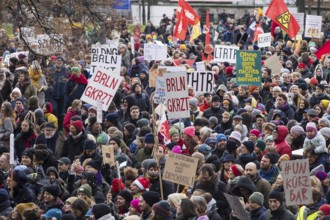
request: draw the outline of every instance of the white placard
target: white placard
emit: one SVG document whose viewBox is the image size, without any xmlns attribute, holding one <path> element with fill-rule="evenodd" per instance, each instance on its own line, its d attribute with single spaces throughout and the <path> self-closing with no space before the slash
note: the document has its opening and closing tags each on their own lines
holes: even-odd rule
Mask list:
<svg viewBox="0 0 330 220">
<path fill-rule="evenodd" d="M 14 158 L 14 152 L 15 154 L 14 149 L 14 134 L 10 134 L 10 164 L 13 165 L 15 161 Z"/>
<path fill-rule="evenodd" d="M 197 71 L 193 72 L 187 72 L 187 79 L 188 85 L 192 86 L 195 92 L 200 92 L 204 93 L 209 92 L 213 92 L 214 78 L 214 76 L 212 72 L 202 72 Z"/>
<path fill-rule="evenodd" d="M 202 72 L 206 71 L 205 66 L 205 62 L 203 61 L 199 61 L 201 62 L 196 62 L 196 70 L 200 72 Z"/>
<path fill-rule="evenodd" d="M 158 104 L 163 103 L 165 103 L 166 98 L 165 95 L 165 87 L 164 78 L 162 77 L 157 77 L 156 80 L 156 87 L 154 95 L 154 103 Z"/>
<path fill-rule="evenodd" d="M 305 20 L 304 16 L 306 15 L 303 13 L 291 13 L 294 17 L 298 23 L 300 27 L 300 29 L 297 34 L 298 35 L 302 35 L 304 31 Z"/>
<path fill-rule="evenodd" d="M 215 45 L 214 56 L 214 61 L 219 62 L 223 62 L 236 63 L 236 51 L 239 50 L 239 47 L 235 46 L 216 45 Z"/>
<path fill-rule="evenodd" d="M 103 115 L 103 110 L 102 112 L 103 108 L 103 104 L 102 100 L 98 100 L 96 101 L 97 103 L 96 107 L 97 111 L 97 122 L 102 123 Z"/>
<path fill-rule="evenodd" d="M 131 47 L 131 51 L 133 55 L 135 55 L 135 51 L 134 42 L 134 38 L 135 37 L 131 36 L 130 41 Z"/>
<path fill-rule="evenodd" d="M 166 105 L 168 112 L 168 119 L 181 118 L 185 118 L 190 117 L 190 109 L 188 100 L 189 100 L 188 94 L 187 73 L 185 72 L 168 72 L 164 74 L 165 89 L 166 101 Z"/>
<path fill-rule="evenodd" d="M 148 44 L 144 44 L 144 60 L 150 61 L 153 60 L 166 60 L 167 58 L 167 45 L 163 45 L 147 43 Z"/>
<path fill-rule="evenodd" d="M 35 43 L 37 40 L 36 34 L 35 32 L 35 28 L 33 27 L 24 27 L 20 28 L 22 38 L 28 43 L 31 44 L 31 43 Z"/>
<path fill-rule="evenodd" d="M 271 45 L 271 33 L 265 33 L 263 34 L 259 34 L 258 37 L 258 47 L 261 48 L 266 47 L 270 47 Z"/>
<path fill-rule="evenodd" d="M 91 69 L 91 75 L 95 75 L 93 74 L 95 73 L 97 68 L 102 68 L 106 70 L 107 70 L 107 72 L 111 74 L 120 75 L 120 71 L 122 58 L 117 48 L 114 44 L 109 45 L 105 44 L 101 45 L 102 44 L 93 44 L 92 47 Z"/>
<path fill-rule="evenodd" d="M 306 17 L 305 28 L 305 37 L 310 38 L 320 38 L 320 35 L 322 27 L 322 16 L 311 15 L 307 15 Z"/>
<path fill-rule="evenodd" d="M 102 99 L 102 107 L 103 111 L 107 111 L 115 94 L 119 87 L 123 79 L 123 77 L 118 74 L 114 74 L 109 71 L 110 70 L 106 70 L 103 68 L 99 67 L 95 69 L 95 75 L 94 73 L 90 79 L 89 78 L 88 84 L 81 98 L 82 101 L 86 102 L 91 105 L 96 106 L 98 105 L 97 101 Z"/>
<path fill-rule="evenodd" d="M 36 47 L 35 51 L 39 54 L 47 55 L 51 54 L 62 53 L 63 51 L 64 42 L 63 35 L 57 34 L 49 34 L 51 35 L 45 34 L 39 34 L 41 35 L 37 35 L 36 46 Z"/>
</svg>

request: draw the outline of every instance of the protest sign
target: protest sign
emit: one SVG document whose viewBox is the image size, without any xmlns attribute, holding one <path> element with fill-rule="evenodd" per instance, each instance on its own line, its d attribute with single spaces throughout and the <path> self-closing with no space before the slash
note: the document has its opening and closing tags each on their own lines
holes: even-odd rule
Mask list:
<svg viewBox="0 0 330 220">
<path fill-rule="evenodd" d="M 39 34 L 41 35 L 37 35 L 36 45 L 34 46 L 37 46 L 32 49 L 34 49 L 36 53 L 44 55 L 56 54 L 57 53 L 62 53 L 63 51 L 64 40 L 62 35 L 56 34 Z"/>
<path fill-rule="evenodd" d="M 201 62 L 196 62 L 196 69 L 198 72 L 202 72 L 206 71 L 206 69 L 205 62 L 203 61 L 199 61 Z"/>
<path fill-rule="evenodd" d="M 33 27 L 22 27 L 21 29 L 20 27 L 21 35 L 21 36 L 28 44 L 35 43 L 37 39 L 36 37 L 35 28 Z"/>
<path fill-rule="evenodd" d="M 109 164 L 111 166 L 115 166 L 115 161 L 114 150 L 112 145 L 102 145 L 102 155 L 104 164 Z"/>
<path fill-rule="evenodd" d="M 121 61 L 121 56 L 118 51 L 117 46 L 116 47 L 114 43 L 109 44 L 111 45 L 106 44 L 100 45 L 102 44 L 96 44 L 92 45 L 92 49 L 91 68 L 91 75 L 95 75 L 93 74 L 96 73 L 96 68 L 98 68 L 99 67 L 109 71 L 106 71 L 111 74 L 120 75 Z"/>
<path fill-rule="evenodd" d="M 165 103 L 166 99 L 165 94 L 165 85 L 164 78 L 162 77 L 157 77 L 156 80 L 156 87 L 154 95 L 154 103 L 157 104 Z"/>
<path fill-rule="evenodd" d="M 117 74 L 113 74 L 108 70 L 98 67 L 95 72 L 90 79 L 89 78 L 88 84 L 81 98 L 81 100 L 90 104 L 94 106 L 97 106 L 97 102 L 98 100 L 102 100 L 102 105 L 103 111 L 107 111 L 109 106 L 110 106 L 111 102 L 123 79 L 123 77 Z"/>
<path fill-rule="evenodd" d="M 163 75 L 167 70 L 166 68 L 151 68 L 149 71 L 149 87 L 156 87 L 156 81 L 157 77 L 162 77 Z"/>
<path fill-rule="evenodd" d="M 197 169 L 198 159 L 180 154 L 177 154 L 169 152 L 168 156 L 167 156 L 164 170 L 163 175 L 163 179 L 170 182 L 175 183 L 182 185 L 184 185 L 193 186 L 193 185 L 195 181 L 196 169 Z"/>
<path fill-rule="evenodd" d="M 102 100 L 98 100 L 96 101 L 97 103 L 96 107 L 97 111 L 97 121 L 98 123 L 102 123 L 103 121 L 103 114 L 102 110 L 103 112 L 103 106 L 102 108 L 103 104 L 103 101 Z"/>
<path fill-rule="evenodd" d="M 21 54 L 24 54 L 27 58 L 29 55 L 29 51 L 19 51 L 21 52 L 17 52 L 9 54 L 5 56 L 3 62 L 7 64 L 8 66 L 9 64 L 9 59 L 13 57 L 17 58 L 18 60 L 18 56 Z"/>
<path fill-rule="evenodd" d="M 187 73 L 185 72 L 174 72 L 170 73 L 168 72 L 164 74 L 165 90 L 166 101 L 166 105 L 168 109 L 168 119 L 179 118 L 185 118 L 190 117 L 190 109 L 188 99 L 189 101 L 188 92 L 187 77 Z"/>
<path fill-rule="evenodd" d="M 167 45 L 163 45 L 147 43 L 148 44 L 144 44 L 144 60 L 150 61 L 153 60 L 166 60 L 167 58 Z"/>
<path fill-rule="evenodd" d="M 278 56 L 275 54 L 273 55 L 266 60 L 264 62 L 264 66 L 270 69 L 271 69 L 271 75 L 273 75 L 281 73 L 282 64 L 281 63 Z"/>
<path fill-rule="evenodd" d="M 304 29 L 305 21 L 304 23 L 305 18 L 305 14 L 303 13 L 291 13 L 294 17 L 298 23 L 300 27 L 300 29 L 297 34 L 298 35 L 302 35 L 304 31 Z"/>
<path fill-rule="evenodd" d="M 223 62 L 236 63 L 236 51 L 239 50 L 239 47 L 235 46 L 216 45 L 215 45 L 214 54 L 214 61 L 219 62 Z"/>
<path fill-rule="evenodd" d="M 309 164 L 307 159 L 303 159 L 299 160 L 282 161 L 281 165 L 283 172 L 283 181 L 285 196 L 286 205 L 290 206 L 295 205 L 311 204 L 313 202 L 311 184 L 310 177 Z"/>
<path fill-rule="evenodd" d="M 261 48 L 266 47 L 270 47 L 271 45 L 271 33 L 265 33 L 263 34 L 259 34 L 258 37 L 258 47 Z"/>
<path fill-rule="evenodd" d="M 249 215 L 247 215 L 245 210 L 240 201 L 239 197 L 230 195 L 231 194 L 224 193 L 225 196 L 231 208 L 237 219 L 242 220 L 250 220 L 250 219 Z"/>
<path fill-rule="evenodd" d="M 212 72 L 200 72 L 194 71 L 196 72 L 187 72 L 187 84 L 193 87 L 195 92 L 204 92 L 202 93 L 209 92 L 213 92 L 214 78 L 214 76 Z"/>
<path fill-rule="evenodd" d="M 322 16 L 311 15 L 307 15 L 306 17 L 305 28 L 305 37 L 310 38 L 320 38 L 320 35 L 322 27 Z"/>
<path fill-rule="evenodd" d="M 260 51 L 237 51 L 237 53 L 236 60 L 237 58 L 236 67 L 236 76 L 237 82 L 239 85 L 260 86 L 261 86 L 262 81 L 261 72 L 261 55 Z"/>
<path fill-rule="evenodd" d="M 135 41 L 134 43 L 134 38 L 132 35 L 130 39 L 131 50 L 133 55 L 135 55 L 135 49 L 134 45 Z"/>
<path fill-rule="evenodd" d="M 186 71 L 186 68 L 182 66 L 166 66 L 167 73 L 168 72 L 177 72 Z"/>
</svg>

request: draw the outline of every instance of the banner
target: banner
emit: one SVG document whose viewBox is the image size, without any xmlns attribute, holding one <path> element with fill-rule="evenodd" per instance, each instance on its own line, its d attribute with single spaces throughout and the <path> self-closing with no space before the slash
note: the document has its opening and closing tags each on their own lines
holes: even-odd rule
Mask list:
<svg viewBox="0 0 330 220">
<path fill-rule="evenodd" d="M 320 38 L 320 35 L 322 27 L 322 16 L 311 15 L 307 15 L 306 17 L 305 28 L 305 37 L 310 38 Z"/>
<path fill-rule="evenodd" d="M 271 33 L 265 33 L 263 34 L 259 34 L 258 37 L 258 47 L 261 48 L 266 47 L 270 47 L 271 45 Z"/>
<path fill-rule="evenodd" d="M 104 69 L 98 66 L 95 70 L 95 75 L 94 73 L 90 79 L 89 78 L 88 84 L 81 98 L 81 100 L 85 102 L 94 106 L 98 106 L 98 100 L 102 100 L 103 104 L 102 105 L 103 111 L 107 111 L 115 94 L 119 87 L 123 79 L 123 77 L 118 74 L 114 74 L 109 71 Z"/>
<path fill-rule="evenodd" d="M 164 78 L 162 77 L 157 77 L 156 80 L 156 87 L 153 99 L 155 104 L 158 104 L 165 103 L 166 99 L 165 94 L 165 85 Z"/>
<path fill-rule="evenodd" d="M 107 70 L 107 74 L 108 73 L 116 75 L 120 75 L 121 61 L 121 56 L 118 51 L 117 47 L 114 45 L 102 44 L 104 45 L 98 44 L 93 44 L 92 47 L 91 68 L 91 75 L 95 75 L 93 74 L 96 73 L 96 69 L 99 68 Z"/>
<path fill-rule="evenodd" d="M 305 14 L 303 13 L 290 13 L 294 16 L 300 27 L 300 29 L 297 34 L 298 35 L 303 35 L 305 27 Z"/>
<path fill-rule="evenodd" d="M 195 181 L 196 170 L 197 170 L 198 159 L 180 154 L 176 154 L 171 152 L 169 152 L 167 157 L 163 174 L 163 179 L 170 182 L 175 183 L 182 185 L 193 186 Z"/>
<path fill-rule="evenodd" d="M 144 44 L 144 60 L 148 61 L 155 60 L 160 60 L 162 61 L 167 59 L 167 45 L 162 45 L 154 44 L 146 43 L 148 44 Z"/>
<path fill-rule="evenodd" d="M 195 92 L 200 92 L 204 93 L 209 92 L 213 92 L 214 78 L 214 76 L 212 72 L 200 72 L 194 71 L 196 72 L 187 72 L 187 81 L 188 85 L 192 86 Z"/>
<path fill-rule="evenodd" d="M 236 51 L 239 50 L 239 47 L 235 46 L 216 45 L 215 45 L 214 54 L 214 61 L 219 62 L 223 62 L 236 63 Z"/>
<path fill-rule="evenodd" d="M 296 160 L 284 161 L 280 164 L 283 171 L 283 183 L 285 195 L 286 205 L 290 206 L 295 205 L 305 205 L 313 203 L 311 184 L 310 177 L 309 164 L 307 159 L 299 159 L 301 160 Z"/>
<path fill-rule="evenodd" d="M 170 73 L 168 72 L 164 74 L 165 90 L 166 100 L 166 104 L 165 104 L 168 110 L 168 119 L 181 118 L 185 118 L 190 117 L 190 109 L 188 99 L 189 101 L 188 92 L 187 77 L 187 73 L 185 72 L 176 72 Z"/>
<path fill-rule="evenodd" d="M 37 35 L 36 46 L 37 47 L 33 47 L 36 53 L 44 55 L 50 55 L 52 54 L 63 53 L 64 43 L 63 35 L 49 34 L 51 35 L 45 34 L 39 34 L 41 35 Z"/>
<path fill-rule="evenodd" d="M 260 86 L 261 86 L 262 82 L 261 71 L 261 52 L 259 51 L 237 51 L 236 72 L 236 76 L 237 82 L 239 85 Z"/>
<path fill-rule="evenodd" d="M 21 28 L 20 29 L 21 33 L 21 37 L 29 44 L 34 43 L 36 43 L 37 39 L 36 33 L 35 31 L 35 27 L 23 27 Z"/>
</svg>

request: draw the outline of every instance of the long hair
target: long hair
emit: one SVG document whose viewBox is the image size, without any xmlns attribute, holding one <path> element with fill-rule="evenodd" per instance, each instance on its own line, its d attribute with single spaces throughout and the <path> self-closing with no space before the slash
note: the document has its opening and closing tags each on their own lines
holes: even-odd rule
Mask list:
<svg viewBox="0 0 330 220">
<path fill-rule="evenodd" d="M 194 202 L 186 198 L 184 198 L 183 200 L 182 198 L 180 205 L 181 209 L 181 213 L 178 215 L 182 216 L 182 219 L 188 219 L 188 218 L 197 216 L 197 212 L 196 211 Z"/>
<path fill-rule="evenodd" d="M 0 125 L 3 125 L 5 120 L 9 118 L 12 123 L 14 128 L 16 127 L 16 125 L 14 113 L 11 103 L 7 102 L 3 102 L 2 105 L 4 108 L 5 109 L 1 112 L 2 114 L 2 116 L 0 118 Z"/>
</svg>

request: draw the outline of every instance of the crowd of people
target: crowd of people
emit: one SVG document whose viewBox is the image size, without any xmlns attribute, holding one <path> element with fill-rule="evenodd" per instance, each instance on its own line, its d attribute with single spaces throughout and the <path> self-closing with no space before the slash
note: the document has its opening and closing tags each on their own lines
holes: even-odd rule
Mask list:
<svg viewBox="0 0 330 220">
<path fill-rule="evenodd" d="M 205 34 L 191 42 L 173 42 L 171 36 L 175 19 L 168 19 L 165 14 L 158 29 L 154 28 L 150 21 L 132 49 L 128 39 L 120 39 L 119 52 L 122 56 L 121 74 L 124 78 L 107 112 L 103 112 L 103 122 L 97 121 L 97 108 L 80 100 L 88 83 L 91 55 L 82 53 L 68 56 L 69 51 L 42 59 L 33 59 L 23 54 L 10 58 L 8 63 L 2 63 L 0 70 L 0 219 L 26 220 L 47 219 L 61 219 L 132 220 L 136 219 L 151 220 L 218 220 L 239 219 L 228 203 L 224 193 L 239 197 L 246 214 L 252 220 L 330 219 L 330 207 L 329 178 L 330 164 L 328 148 L 330 143 L 330 53 L 318 59 L 315 53 L 324 41 L 305 39 L 298 45 L 292 41 L 277 27 L 273 35 L 272 46 L 262 49 L 253 44 L 251 34 L 247 27 L 256 19 L 253 13 L 246 21 L 248 25 L 238 28 L 236 21 L 222 14 L 220 24 L 215 29 L 219 34 L 218 38 L 211 37 L 214 44 L 239 45 L 241 49 L 262 51 L 262 87 L 238 85 L 236 79 L 235 64 L 213 62 L 211 54 L 205 49 L 212 50 L 212 45 L 203 45 Z M 190 111 L 190 118 L 169 120 L 170 143 L 164 143 L 164 138 L 156 129 L 154 125 L 160 116 L 151 111 L 157 106 L 153 99 L 155 88 L 149 86 L 149 73 L 158 72 L 160 67 L 175 66 L 174 60 L 181 60 L 181 65 L 188 70 L 195 69 L 195 63 L 189 65 L 188 59 L 205 62 L 207 71 L 211 71 L 214 76 L 215 92 L 199 93 L 190 86 L 188 91 Z M 295 206 L 286 206 L 281 162 L 298 158 L 308 159 L 313 200 L 311 204 L 302 204 Z M 161 179 L 169 152 L 190 156 L 198 159 L 195 182 L 193 186 L 178 185 Z M 168 45 L 168 60 L 145 62 L 143 55 L 143 44 L 152 43 L 155 38 Z M 264 66 L 264 60 L 277 53 L 282 63 L 280 72 L 275 72 Z M 112 146 L 116 165 L 103 162 L 102 147 Z M 16 51 L 14 41 L 7 45 L 1 45 L 5 55 Z M 11 164 L 9 148 L 12 143 L 14 150 L 14 164 Z M 262 26 L 266 33 L 272 25 L 264 20 Z M 303 155 L 292 153 L 303 148 Z M 14 144 L 10 141 L 14 133 Z"/>
</svg>

